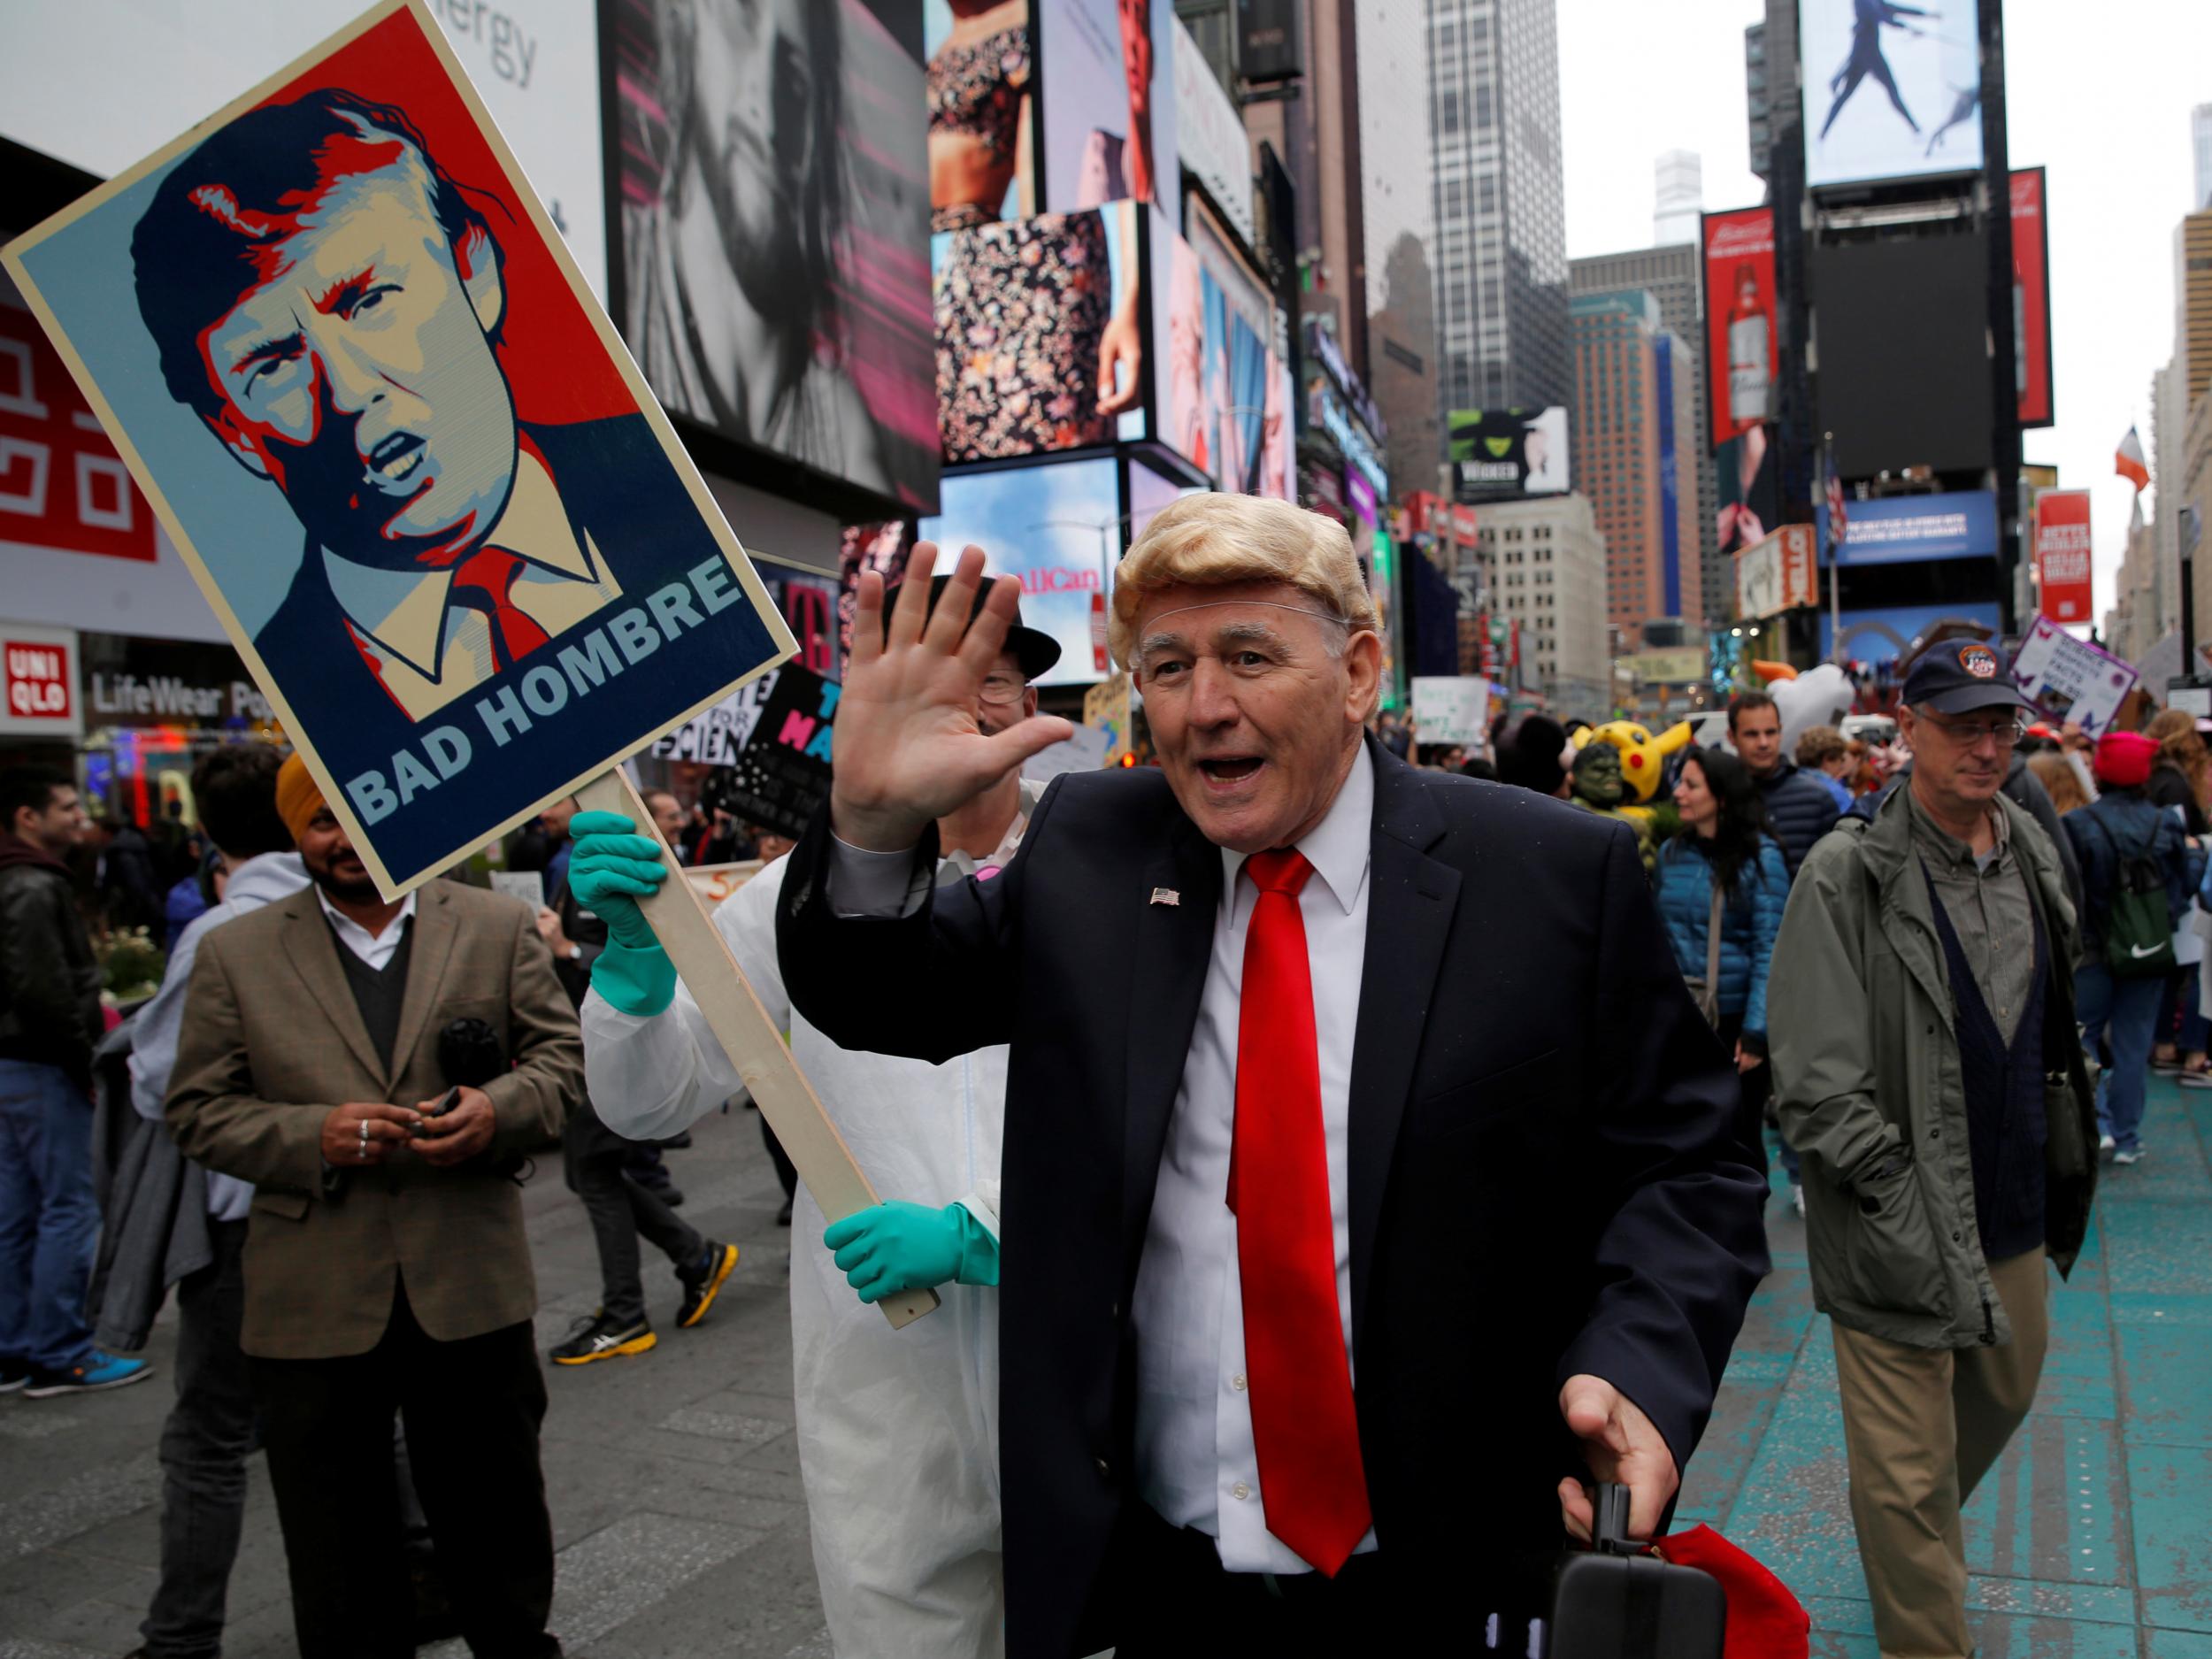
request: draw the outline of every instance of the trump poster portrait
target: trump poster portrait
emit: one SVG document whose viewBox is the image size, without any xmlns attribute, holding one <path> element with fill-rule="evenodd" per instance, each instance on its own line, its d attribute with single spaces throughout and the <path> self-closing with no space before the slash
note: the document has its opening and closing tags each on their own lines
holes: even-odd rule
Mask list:
<svg viewBox="0 0 2212 1659">
<path fill-rule="evenodd" d="M 789 634 L 435 25 L 410 0 L 387 0 L 323 46 L 10 247 L 6 260 L 381 887 L 403 891 L 790 653 Z"/>
</svg>

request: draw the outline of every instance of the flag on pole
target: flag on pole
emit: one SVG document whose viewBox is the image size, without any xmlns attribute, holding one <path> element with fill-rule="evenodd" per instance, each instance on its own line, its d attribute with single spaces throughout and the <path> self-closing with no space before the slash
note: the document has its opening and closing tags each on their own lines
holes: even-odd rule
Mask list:
<svg viewBox="0 0 2212 1659">
<path fill-rule="evenodd" d="M 2130 479 L 2139 491 L 2150 484 L 2150 475 L 2136 429 L 2132 425 L 2119 444 L 2116 456 L 2116 474 Z"/>
</svg>

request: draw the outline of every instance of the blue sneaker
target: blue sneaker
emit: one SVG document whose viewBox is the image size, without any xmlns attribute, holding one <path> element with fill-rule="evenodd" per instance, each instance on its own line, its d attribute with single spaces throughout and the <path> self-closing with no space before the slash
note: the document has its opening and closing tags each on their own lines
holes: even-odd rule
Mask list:
<svg viewBox="0 0 2212 1659">
<path fill-rule="evenodd" d="M 83 1364 L 58 1372 L 34 1371 L 24 1392 L 26 1398 L 33 1399 L 115 1389 L 142 1381 L 153 1374 L 149 1361 L 118 1358 L 96 1349 Z"/>
</svg>

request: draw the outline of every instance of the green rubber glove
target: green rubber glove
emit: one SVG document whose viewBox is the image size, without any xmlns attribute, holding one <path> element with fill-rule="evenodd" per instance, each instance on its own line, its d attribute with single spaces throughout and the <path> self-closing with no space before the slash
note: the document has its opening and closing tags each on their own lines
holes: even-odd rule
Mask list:
<svg viewBox="0 0 2212 1659">
<path fill-rule="evenodd" d="M 822 1240 L 864 1303 L 872 1303 L 891 1294 L 935 1286 L 949 1281 L 994 1287 L 999 1281 L 999 1240 L 962 1204 L 955 1203 L 940 1210 L 906 1202 L 888 1202 L 859 1211 L 827 1226 Z"/>
<path fill-rule="evenodd" d="M 625 815 L 586 810 L 574 815 L 569 828 L 574 841 L 568 873 L 569 891 L 607 926 L 610 941 L 593 963 L 592 983 L 610 1005 L 625 1013 L 649 1017 L 665 1010 L 672 999 L 676 982 L 675 970 L 635 901 L 656 891 L 670 873 L 658 840 L 636 833 L 634 823 Z"/>
</svg>

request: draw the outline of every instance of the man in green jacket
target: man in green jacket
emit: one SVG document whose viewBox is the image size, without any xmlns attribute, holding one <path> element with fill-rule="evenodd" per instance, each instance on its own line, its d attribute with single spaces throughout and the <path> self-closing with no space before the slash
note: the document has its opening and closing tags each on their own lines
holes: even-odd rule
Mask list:
<svg viewBox="0 0 2212 1659">
<path fill-rule="evenodd" d="M 1783 1133 L 1803 1158 L 1814 1300 L 1832 1321 L 1855 1518 L 1881 1653 L 1924 1659 L 1970 1655 L 1961 1508 L 2031 1408 L 2046 1353 L 2049 1263 L 2069 1272 L 2086 1230 L 2097 1168 L 2094 1108 L 2075 1023 L 2071 980 L 2077 926 L 2055 849 L 2032 817 L 2000 795 L 2024 709 L 2001 652 L 1976 641 L 1950 641 L 1924 652 L 1907 678 L 1899 723 L 1916 756 L 1910 780 L 1868 820 L 1846 819 L 1806 856 L 1786 908 L 1769 981 L 1769 1033 Z"/>
</svg>

